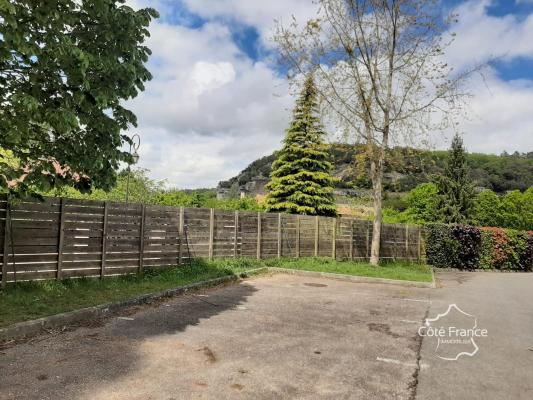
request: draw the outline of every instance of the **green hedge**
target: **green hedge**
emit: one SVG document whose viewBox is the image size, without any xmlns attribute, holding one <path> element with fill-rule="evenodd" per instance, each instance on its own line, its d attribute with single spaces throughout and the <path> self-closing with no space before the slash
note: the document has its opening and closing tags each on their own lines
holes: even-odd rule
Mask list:
<svg viewBox="0 0 533 400">
<path fill-rule="evenodd" d="M 426 229 L 426 256 L 429 264 L 434 266 L 443 268 L 476 269 L 475 268 L 529 271 L 533 270 L 533 232 L 528 232 L 497 228 L 482 228 L 461 225 L 427 224 Z"/>
</svg>

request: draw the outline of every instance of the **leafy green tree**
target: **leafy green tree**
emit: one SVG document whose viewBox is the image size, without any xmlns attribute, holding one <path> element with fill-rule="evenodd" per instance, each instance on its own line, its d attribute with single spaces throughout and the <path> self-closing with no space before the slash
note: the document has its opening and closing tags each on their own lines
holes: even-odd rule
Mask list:
<svg viewBox="0 0 533 400">
<path fill-rule="evenodd" d="M 268 211 L 284 212 L 313 215 L 336 216 L 336 208 L 333 193 L 334 179 L 331 174 L 331 164 L 329 160 L 328 146 L 322 140 L 324 133 L 318 114 L 317 93 L 312 75 L 308 75 L 293 113 L 293 119 L 289 128 L 282 148 L 272 166 L 271 180 L 267 185 L 268 193 L 266 199 L 266 207 Z"/>
<path fill-rule="evenodd" d="M 523 193 L 517 190 L 508 192 L 502 200 L 502 214 L 503 226 L 510 228 L 526 230 L 533 230 L 533 187 L 531 187 Z"/>
<path fill-rule="evenodd" d="M 499 196 L 491 190 L 484 190 L 476 196 L 473 208 L 473 219 L 476 224 L 489 227 L 497 227 L 502 226 L 502 205 Z"/>
<path fill-rule="evenodd" d="M 118 174 L 115 186 L 110 190 L 96 189 L 89 193 L 83 193 L 72 187 L 67 186 L 56 188 L 48 192 L 42 194 L 44 195 L 73 198 L 95 200 L 104 200 L 116 202 L 125 202 L 126 192 L 128 185 L 128 170 L 123 170 Z M 129 203 L 140 203 L 155 204 L 158 196 L 163 190 L 164 182 L 152 180 L 148 176 L 148 170 L 144 169 L 138 169 L 130 171 L 129 192 Z"/>
<path fill-rule="evenodd" d="M 149 34 L 147 28 L 151 20 L 159 15 L 154 9 L 148 8 L 135 11 L 121 0 L 65 0 L 37 2 L 33 0 L 0 0 L 0 147 L 10 151 L 18 161 L 17 166 L 0 163 L 0 187 L 7 187 L 7 182 L 23 176 L 24 180 L 11 191 L 18 193 L 34 190 L 46 191 L 50 188 L 71 185 L 84 192 L 96 188 L 110 189 L 115 183 L 120 162 L 132 162 L 131 155 L 121 150 L 122 145 L 130 140 L 120 132 L 136 124 L 136 116 L 123 106 L 124 101 L 133 98 L 144 89 L 144 82 L 152 78 L 145 66 L 151 51 L 142 43 Z"/>
<path fill-rule="evenodd" d="M 432 222 L 440 222 L 441 218 L 441 215 L 439 211 L 439 199 L 437 186 L 433 183 L 424 183 L 419 185 L 408 193 L 406 200 L 408 207 L 404 212 L 405 218 L 407 221 L 415 223 Z"/>
<path fill-rule="evenodd" d="M 452 141 L 443 175 L 436 176 L 435 178 L 438 189 L 440 202 L 439 208 L 445 222 L 450 223 L 464 223 L 469 221 L 473 204 L 475 194 L 474 189 L 469 177 L 465 150 L 463 146 L 463 141 L 459 135 L 455 135 Z"/>
</svg>

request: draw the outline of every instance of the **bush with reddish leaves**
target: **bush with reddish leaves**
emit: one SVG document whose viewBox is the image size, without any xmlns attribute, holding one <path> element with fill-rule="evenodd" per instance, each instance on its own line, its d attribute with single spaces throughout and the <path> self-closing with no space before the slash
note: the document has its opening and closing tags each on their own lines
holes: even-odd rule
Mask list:
<svg viewBox="0 0 533 400">
<path fill-rule="evenodd" d="M 478 268 L 489 269 L 532 271 L 533 267 L 533 232 L 528 232 L 497 228 L 479 228 L 470 226 L 454 225 L 432 224 L 426 226 L 427 235 L 426 252 L 428 263 L 437 267 L 447 267 L 463 269 L 474 269 Z"/>
</svg>

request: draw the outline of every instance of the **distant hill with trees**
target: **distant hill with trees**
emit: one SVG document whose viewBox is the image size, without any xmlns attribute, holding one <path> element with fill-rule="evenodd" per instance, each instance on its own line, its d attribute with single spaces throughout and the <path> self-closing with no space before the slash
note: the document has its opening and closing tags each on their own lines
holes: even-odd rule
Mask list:
<svg viewBox="0 0 533 400">
<path fill-rule="evenodd" d="M 533 152 L 495 155 L 490 154 L 470 153 L 465 154 L 471 180 L 478 189 L 484 188 L 492 190 L 497 193 L 503 193 L 512 190 L 524 191 L 533 185 Z M 403 147 L 396 147 L 388 150 L 384 174 L 384 187 L 387 192 L 406 192 L 411 190 L 421 183 L 429 182 L 432 175 L 442 175 L 446 166 L 447 151 L 435 151 L 421 150 Z M 369 166 L 365 145 L 332 144 L 330 148 L 333 174 L 338 180 L 335 187 L 346 189 L 369 189 L 371 185 L 368 172 Z M 219 186 L 225 188 L 245 185 L 257 176 L 269 177 L 272 164 L 278 153 L 274 153 L 254 161 L 236 176 L 226 181 L 220 181 Z"/>
</svg>

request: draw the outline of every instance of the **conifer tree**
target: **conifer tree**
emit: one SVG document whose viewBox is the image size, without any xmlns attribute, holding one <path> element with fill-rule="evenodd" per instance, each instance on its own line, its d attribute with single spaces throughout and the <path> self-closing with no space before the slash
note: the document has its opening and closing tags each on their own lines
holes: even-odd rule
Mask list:
<svg viewBox="0 0 533 400">
<path fill-rule="evenodd" d="M 459 135 L 455 135 L 452 142 L 443 176 L 437 177 L 436 182 L 439 190 L 440 200 L 440 208 L 444 221 L 448 223 L 467 223 L 470 219 L 475 195 L 473 186 L 469 178 L 465 152 L 462 139 Z"/>
<path fill-rule="evenodd" d="M 329 146 L 323 143 L 324 130 L 321 124 L 318 112 L 317 93 L 313 78 L 310 74 L 306 80 L 293 112 L 293 118 L 284 140 L 284 145 L 277 158 L 272 165 L 271 180 L 267 185 L 268 193 L 266 200 L 267 211 L 283 212 L 312 215 L 336 216 L 336 208 L 333 193 L 333 187 L 335 180 L 331 174 L 332 165 L 329 160 Z"/>
</svg>

